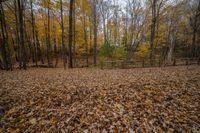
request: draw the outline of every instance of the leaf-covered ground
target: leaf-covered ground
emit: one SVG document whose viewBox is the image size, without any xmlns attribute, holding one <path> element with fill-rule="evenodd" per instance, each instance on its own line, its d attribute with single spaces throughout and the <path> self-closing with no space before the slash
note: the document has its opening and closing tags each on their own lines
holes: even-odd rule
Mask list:
<svg viewBox="0 0 200 133">
<path fill-rule="evenodd" d="M 122 70 L 118 69 L 114 70 L 86 69 L 76 69 L 63 71 L 63 69 L 30 69 L 26 71 L 21 71 L 17 70 L 10 72 L 0 71 L 0 132 L 27 132 L 25 133 L 33 132 L 38 133 L 59 132 L 63 133 L 72 132 L 96 133 L 100 132 L 105 133 L 111 132 L 115 133 L 124 132 L 131 132 L 129 133 L 139 132 L 199 132 L 200 126 L 200 66 L 191 66 L 189 67 L 176 67 L 162 68 L 134 69 Z"/>
</svg>

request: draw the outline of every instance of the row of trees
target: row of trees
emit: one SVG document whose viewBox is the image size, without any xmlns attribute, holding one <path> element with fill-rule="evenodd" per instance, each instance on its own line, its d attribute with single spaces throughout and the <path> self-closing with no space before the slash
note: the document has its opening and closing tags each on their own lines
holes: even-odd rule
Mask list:
<svg viewBox="0 0 200 133">
<path fill-rule="evenodd" d="M 102 17 L 104 40 L 110 40 L 115 45 L 124 46 L 127 53 L 128 58 L 138 57 L 136 56 L 140 54 L 140 57 L 150 58 L 152 64 L 153 60 L 159 58 L 165 61 L 171 62 L 175 56 L 180 57 L 199 58 L 200 48 L 199 44 L 200 16 L 200 0 L 148 0 L 144 1 L 136 0 L 128 0 L 124 1 L 124 8 L 115 3 L 119 2 L 114 0 L 114 5 L 111 0 L 105 2 L 101 1 L 100 8 L 100 12 Z"/>
<path fill-rule="evenodd" d="M 181 57 L 200 58 L 200 0 L 125 0 L 121 1 L 115 0 L 5 0 L 1 0 L 0 7 L 0 40 L 0 67 L 7 70 L 12 69 L 17 66 L 21 69 L 26 69 L 28 64 L 33 64 L 37 67 L 44 63 L 49 67 L 57 67 L 61 59 L 66 70 L 67 64 L 69 68 L 75 67 L 80 63 L 79 59 L 84 57 L 85 67 L 91 63 L 97 66 L 97 58 L 102 56 L 108 59 L 112 58 L 123 59 L 134 59 L 139 58 L 150 59 L 152 64 L 154 59 L 160 58 L 164 61 L 171 62 L 174 57 Z"/>
</svg>

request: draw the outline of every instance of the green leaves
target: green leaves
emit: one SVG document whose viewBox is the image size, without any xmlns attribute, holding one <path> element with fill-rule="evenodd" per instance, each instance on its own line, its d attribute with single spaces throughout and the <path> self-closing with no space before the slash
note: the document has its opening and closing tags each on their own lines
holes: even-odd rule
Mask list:
<svg viewBox="0 0 200 133">
<path fill-rule="evenodd" d="M 115 47 L 116 46 L 112 45 L 111 41 L 106 40 L 104 44 L 101 46 L 100 51 L 100 56 L 110 58 L 108 57 L 112 57 Z"/>
<path fill-rule="evenodd" d="M 117 46 L 113 45 L 111 41 L 106 40 L 104 44 L 101 46 L 100 51 L 100 56 L 104 58 L 113 58 L 121 60 L 119 59 L 125 59 L 127 55 L 127 53 L 124 47 Z"/>
</svg>

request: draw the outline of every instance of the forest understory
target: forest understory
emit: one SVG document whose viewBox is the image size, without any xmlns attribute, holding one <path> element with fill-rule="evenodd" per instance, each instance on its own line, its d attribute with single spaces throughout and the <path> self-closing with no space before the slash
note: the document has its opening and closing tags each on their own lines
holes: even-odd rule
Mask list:
<svg viewBox="0 0 200 133">
<path fill-rule="evenodd" d="M 102 70 L 94 68 L 86 69 L 80 69 L 66 70 L 59 68 L 52 69 L 44 68 L 38 69 L 32 68 L 25 71 L 16 70 L 12 72 L 0 71 L 0 132 L 5 133 L 10 132 L 14 133 L 23 132 L 30 133 L 34 132 L 53 133 L 66 133 L 71 132 L 96 133 L 100 132 L 105 133 L 131 132 L 129 133 L 139 132 L 200 132 L 200 66 L 180 66 L 178 67 L 155 68 L 120 69 L 110 70 Z"/>
</svg>

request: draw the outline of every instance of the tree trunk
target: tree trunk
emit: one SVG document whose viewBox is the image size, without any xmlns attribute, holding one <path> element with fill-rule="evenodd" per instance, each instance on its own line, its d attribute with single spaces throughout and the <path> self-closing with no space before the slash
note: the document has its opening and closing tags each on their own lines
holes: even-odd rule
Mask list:
<svg viewBox="0 0 200 133">
<path fill-rule="evenodd" d="M 74 9 L 73 8 L 74 0 L 70 0 L 70 4 L 69 17 L 69 45 L 68 43 L 69 47 L 69 68 L 73 68 L 73 64 L 72 53 L 72 48 L 73 34 L 73 28 L 72 30 L 73 26 L 73 11 Z"/>
<path fill-rule="evenodd" d="M 28 34 L 28 29 L 27 31 L 25 20 L 24 21 L 24 31 L 25 41 L 25 45 L 26 43 L 29 49 L 30 54 L 29 55 L 27 51 L 26 54 L 27 52 L 26 57 L 27 64 L 30 60 L 31 59 L 32 59 L 32 63 L 35 63 L 34 52 L 33 53 L 33 48 L 31 44 L 31 40 L 30 42 L 31 39 L 29 35 Z"/>
<path fill-rule="evenodd" d="M 57 45 L 57 40 L 56 31 L 56 27 L 55 26 L 53 27 L 54 31 L 53 33 L 54 33 L 53 37 L 54 35 L 54 57 L 56 60 L 54 67 L 57 67 L 58 62 L 58 58 Z"/>
<path fill-rule="evenodd" d="M 191 58 L 195 58 L 196 56 L 196 28 L 194 28 L 193 31 L 192 44 L 191 51 L 190 52 Z M 195 27 L 196 27 L 196 26 L 195 25 Z"/>
<path fill-rule="evenodd" d="M 83 28 L 84 32 L 84 38 L 85 42 L 86 56 L 86 66 L 88 66 L 89 65 L 88 60 L 88 37 L 87 33 L 86 20 L 86 15 L 84 15 L 84 16 L 83 20 L 84 18 L 83 22 L 83 26 L 84 30 Z"/>
<path fill-rule="evenodd" d="M 173 29 L 169 34 L 169 43 L 167 57 L 167 62 L 170 63 L 172 62 L 174 50 L 175 45 L 176 31 L 175 30 L 177 29 Z"/>
<path fill-rule="evenodd" d="M 10 48 L 8 42 L 9 38 L 8 40 L 8 31 L 6 22 L 5 18 L 4 9 L 3 11 L 3 6 L 1 3 L 2 16 L 2 20 L 4 28 L 4 32 L 5 42 L 4 40 L 5 44 L 6 58 L 8 65 L 7 63 L 8 67 L 7 70 L 10 70 L 8 69 L 13 70 L 12 67 L 12 61 L 10 52 Z"/>
<path fill-rule="evenodd" d="M 74 63 L 74 67 L 76 67 L 76 15 L 75 4 L 74 2 L 74 6 L 73 19 L 74 20 L 73 27 L 73 31 L 74 35 L 73 33 L 73 40 L 74 38 L 73 43 L 73 51 Z"/>
<path fill-rule="evenodd" d="M 23 13 L 23 9 L 24 11 L 23 6 L 23 1 L 19 0 L 17 0 L 18 2 L 18 10 L 19 22 L 20 36 L 20 40 L 22 56 L 23 69 L 26 70 L 26 56 L 25 51 L 24 36 L 24 28 Z"/>
<path fill-rule="evenodd" d="M 94 30 L 93 28 L 94 32 L 93 30 L 94 34 L 94 40 L 93 38 L 94 44 L 94 64 L 96 67 L 97 63 L 97 59 L 96 61 L 97 55 L 97 13 L 96 4 L 96 0 L 93 0 L 93 26 Z"/>
<path fill-rule="evenodd" d="M 91 56 L 92 44 L 92 25 L 90 23 L 89 29 L 90 33 L 89 34 L 90 42 L 89 53 Z M 91 17 L 89 21 L 91 22 Z"/>
<path fill-rule="evenodd" d="M 6 35 L 5 31 L 6 32 L 5 26 L 5 22 L 4 19 L 5 21 L 4 16 L 5 18 L 4 14 L 3 7 L 2 3 L 0 3 L 0 19 L 1 25 L 2 39 L 2 53 L 3 63 L 4 69 L 9 70 L 8 66 L 7 53 L 6 47 L 7 43 L 7 39 L 5 33 Z"/>
<path fill-rule="evenodd" d="M 197 36 L 197 32 L 199 28 L 198 21 L 199 21 L 200 13 L 200 2 L 199 0 L 197 8 L 195 12 L 194 16 L 193 20 L 194 18 L 192 29 L 193 27 L 192 44 L 191 51 L 190 52 L 191 58 L 195 58 L 198 57 L 198 47 L 196 43 L 196 39 L 199 38 Z"/>
<path fill-rule="evenodd" d="M 42 55 L 40 47 L 40 42 L 38 37 L 38 33 L 36 29 L 35 31 L 36 35 L 36 45 L 37 53 L 37 57 L 38 59 L 36 60 L 41 61 L 42 57 Z"/>
<path fill-rule="evenodd" d="M 156 22 L 156 6 L 157 0 L 153 0 L 152 9 L 152 16 L 151 29 L 151 33 L 150 48 L 150 61 L 151 67 L 153 65 L 154 53 L 154 44 L 155 36 Z"/>
<path fill-rule="evenodd" d="M 52 64 L 51 61 L 51 44 L 50 31 L 50 5 L 49 0 L 47 4 L 48 4 L 48 10 L 47 8 L 48 12 L 47 10 L 48 14 L 48 18 L 47 31 L 47 40 L 48 38 L 47 43 L 48 43 L 47 46 L 47 57 L 48 65 L 50 68 Z"/>
<path fill-rule="evenodd" d="M 20 41 L 19 32 L 19 21 L 18 16 L 17 12 L 18 14 L 17 0 L 14 0 L 15 10 L 15 19 L 16 33 L 16 40 L 18 48 L 17 49 L 18 57 L 17 55 L 18 59 L 17 57 L 19 64 L 19 68 L 22 69 L 22 64 L 21 49 Z"/>
<path fill-rule="evenodd" d="M 45 32 L 44 30 L 45 34 L 45 40 L 42 41 L 45 43 L 46 43 L 48 49 L 48 35 L 47 31 L 48 33 L 48 28 L 45 20 L 49 18 L 47 16 L 42 14 L 42 17 L 46 19 L 43 21 L 44 28 Z M 41 57 L 40 55 L 41 59 L 41 63 L 44 64 L 44 62 L 45 60 L 44 61 L 45 55 L 47 55 L 48 51 L 46 51 L 46 54 L 43 53 L 45 52 L 41 50 Z M 38 31 L 37 33 L 37 38 L 38 36 Z M 46 8 L 45 11 L 46 13 Z"/>
<path fill-rule="evenodd" d="M 104 38 L 104 42 L 108 41 L 107 40 L 107 36 L 106 27 L 106 22 L 104 14 L 103 16 L 103 28 Z"/>
<path fill-rule="evenodd" d="M 61 25 L 62 35 L 61 39 L 62 43 L 62 49 L 63 61 L 64 69 L 66 69 L 66 50 L 64 42 L 64 28 L 63 15 L 63 4 L 62 0 L 60 0 L 60 4 L 61 18 Z"/>
<path fill-rule="evenodd" d="M 34 47 L 33 50 L 34 56 L 36 67 L 38 67 L 38 58 L 36 44 L 35 30 L 35 20 L 33 8 L 33 2 L 34 1 L 30 0 L 31 9 L 31 13 L 32 25 L 32 42 Z"/>
</svg>

